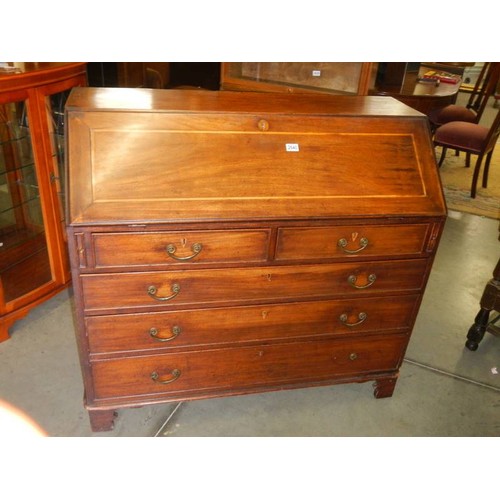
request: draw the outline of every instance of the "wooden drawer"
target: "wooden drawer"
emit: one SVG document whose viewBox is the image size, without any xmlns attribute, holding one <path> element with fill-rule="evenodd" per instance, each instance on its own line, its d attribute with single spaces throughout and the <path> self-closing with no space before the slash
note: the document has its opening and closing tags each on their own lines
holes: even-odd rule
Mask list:
<svg viewBox="0 0 500 500">
<path fill-rule="evenodd" d="M 217 390 L 229 390 L 236 392 L 240 389 L 319 381 L 372 373 L 396 370 L 399 366 L 407 341 L 407 336 L 376 337 L 370 340 L 342 341 L 335 340 L 289 343 L 263 346 L 207 350 L 182 353 L 126 358 L 93 362 L 92 367 L 96 400 L 114 398 L 158 394 L 172 395 L 172 397 L 190 396 Z"/>
<path fill-rule="evenodd" d="M 411 327 L 419 296 L 408 295 L 371 298 L 355 298 L 333 301 L 320 301 L 274 305 L 175 311 L 143 314 L 130 314 L 87 317 L 86 322 L 90 350 L 92 354 L 147 350 L 184 348 L 190 346 L 211 345 L 229 343 L 256 342 L 333 334 L 343 336 L 381 332 L 397 332 L 406 331 Z"/>
<path fill-rule="evenodd" d="M 427 236 L 429 232 L 429 224 L 411 224 L 407 225 L 393 225 L 335 226 L 312 228 L 280 228 L 277 241 L 276 260 L 317 259 L 353 258 L 407 256 L 417 257 L 423 255 L 425 251 Z"/>
<path fill-rule="evenodd" d="M 239 303 L 250 303 L 273 302 L 320 298 L 332 298 L 355 294 L 403 291 L 419 291 L 423 285 L 427 261 L 423 260 L 344 263 L 324 265 L 262 267 L 248 268 L 160 272 L 84 275 L 80 277 L 83 291 L 85 312 L 90 313 L 109 311 L 125 311 L 129 309 L 143 310 L 163 308 L 177 308 L 190 305 L 227 305 Z"/>
<path fill-rule="evenodd" d="M 223 231 L 164 232 L 110 233 L 94 233 L 92 236 L 95 264 L 97 268 L 106 267 L 135 266 L 149 267 L 159 265 L 172 265 L 190 263 L 245 262 L 255 262 L 267 260 L 270 230 L 227 230 Z"/>
</svg>

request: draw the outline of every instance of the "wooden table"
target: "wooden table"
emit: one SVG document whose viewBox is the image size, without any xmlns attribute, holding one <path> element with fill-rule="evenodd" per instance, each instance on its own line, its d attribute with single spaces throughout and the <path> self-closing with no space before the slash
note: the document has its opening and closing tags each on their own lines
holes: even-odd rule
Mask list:
<svg viewBox="0 0 500 500">
<path fill-rule="evenodd" d="M 418 70 L 405 69 L 401 74 L 401 81 L 384 81 L 378 82 L 375 88 L 370 91 L 370 95 L 378 95 L 391 96 L 421 112 L 427 114 L 433 109 L 455 103 L 463 79 L 457 73 L 458 83 L 449 83 L 441 82 L 437 85 L 430 83 L 421 83 L 418 79 L 423 76 L 425 72 L 435 68 L 429 66 L 421 65 Z"/>
</svg>

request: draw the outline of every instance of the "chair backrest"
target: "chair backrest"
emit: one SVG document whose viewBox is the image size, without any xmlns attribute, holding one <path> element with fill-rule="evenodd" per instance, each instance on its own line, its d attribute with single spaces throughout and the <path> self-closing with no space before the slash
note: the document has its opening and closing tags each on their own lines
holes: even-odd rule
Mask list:
<svg viewBox="0 0 500 500">
<path fill-rule="evenodd" d="M 496 114 L 496 116 L 490 128 L 486 141 L 487 146 L 487 150 L 493 149 L 495 143 L 497 142 L 500 135 L 500 107 Z"/>
<path fill-rule="evenodd" d="M 477 116 L 476 121 L 478 124 L 479 122 L 489 99 L 495 92 L 500 76 L 500 62 L 485 62 L 479 75 L 466 107 L 475 111 Z"/>
</svg>

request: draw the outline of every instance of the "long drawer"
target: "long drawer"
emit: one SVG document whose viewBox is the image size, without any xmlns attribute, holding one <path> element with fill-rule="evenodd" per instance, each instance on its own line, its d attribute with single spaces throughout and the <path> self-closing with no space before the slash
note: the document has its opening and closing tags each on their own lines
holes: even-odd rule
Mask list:
<svg viewBox="0 0 500 500">
<path fill-rule="evenodd" d="M 126 266 L 149 267 L 157 265 L 176 265 L 188 262 L 194 264 L 242 262 L 261 262 L 267 259 L 270 234 L 270 229 L 256 230 L 196 231 L 179 231 L 97 233 L 92 234 L 92 243 L 96 268 L 101 268 Z"/>
<path fill-rule="evenodd" d="M 336 334 L 344 337 L 354 334 L 385 333 L 406 331 L 410 328 L 419 297 L 415 294 L 397 297 L 357 298 L 333 301 L 320 301 L 275 305 L 204 309 L 86 317 L 86 326 L 91 354 L 188 347 L 193 346 L 265 341 Z"/>
<path fill-rule="evenodd" d="M 409 224 L 407 225 L 396 225 L 334 226 L 311 228 L 283 228 L 279 229 L 275 260 L 316 259 L 361 258 L 411 256 L 416 257 L 424 255 L 430 224 Z"/>
<path fill-rule="evenodd" d="M 85 302 L 84 307 L 87 313 L 96 313 L 107 310 L 124 311 L 131 308 L 137 309 L 174 308 L 190 305 L 212 305 L 244 302 L 255 303 L 276 301 L 342 297 L 356 294 L 404 291 L 418 291 L 422 288 L 427 262 L 423 259 L 384 262 L 342 263 L 325 265 L 285 266 L 206 270 L 82 275 L 81 280 Z"/>
<path fill-rule="evenodd" d="M 264 346 L 206 350 L 192 352 L 125 358 L 93 362 L 92 367 L 95 393 L 94 398 L 98 400 L 113 398 L 158 394 L 165 393 L 174 396 L 193 396 L 199 393 L 220 390 L 233 390 L 274 385 L 311 382 L 364 374 L 396 370 L 399 366 L 407 341 L 406 336 L 389 336 L 369 340 L 343 341 L 333 340 L 276 344 Z"/>
</svg>

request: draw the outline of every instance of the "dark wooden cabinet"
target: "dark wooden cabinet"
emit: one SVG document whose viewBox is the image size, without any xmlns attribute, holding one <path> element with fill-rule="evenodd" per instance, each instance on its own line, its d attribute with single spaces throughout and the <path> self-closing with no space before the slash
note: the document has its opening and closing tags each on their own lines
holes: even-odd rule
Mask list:
<svg viewBox="0 0 500 500">
<path fill-rule="evenodd" d="M 85 401 L 94 431 L 111 429 L 116 409 L 148 404 L 338 383 L 375 381 L 375 397 L 391 397 L 412 330 L 446 216 L 446 211 L 426 117 L 392 98 L 272 94 L 247 92 L 75 88 L 67 103 L 69 241 L 77 315 L 77 336 L 85 388 Z"/>
<path fill-rule="evenodd" d="M 290 93 L 327 93 L 345 95 L 367 95 L 370 88 L 374 85 L 377 69 L 377 63 L 361 62 L 228 62 L 221 64 L 221 89 L 226 90 L 279 92 Z"/>
<path fill-rule="evenodd" d="M 32 308 L 67 286 L 70 276 L 62 196 L 64 188 L 64 143 L 63 130 L 64 104 L 71 87 L 86 85 L 86 67 L 84 63 L 13 63 L 0 68 L 0 342 L 9 338 L 9 329 L 15 321 L 27 314 Z"/>
</svg>

